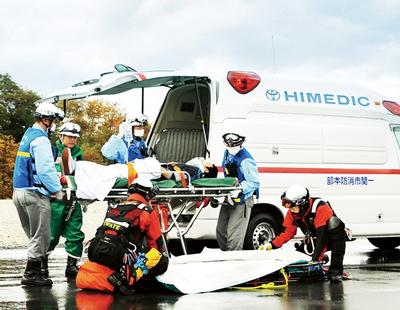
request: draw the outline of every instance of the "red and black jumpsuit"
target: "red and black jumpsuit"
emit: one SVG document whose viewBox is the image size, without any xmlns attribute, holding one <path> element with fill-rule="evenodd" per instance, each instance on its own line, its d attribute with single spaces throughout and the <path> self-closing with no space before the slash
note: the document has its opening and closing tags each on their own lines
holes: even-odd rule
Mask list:
<svg viewBox="0 0 400 310">
<path fill-rule="evenodd" d="M 274 248 L 279 248 L 285 243 L 292 239 L 297 234 L 297 228 L 300 228 L 303 233 L 316 239 L 315 246 L 312 256 L 313 261 L 322 260 L 324 253 L 328 250 L 332 250 L 330 272 L 342 274 L 343 270 L 343 260 L 345 252 L 345 245 L 346 237 L 344 224 L 337 217 L 329 204 L 317 198 L 310 198 L 304 212 L 300 211 L 299 215 L 288 210 L 283 223 L 284 231 L 271 242 Z M 338 224 L 332 229 L 328 222 L 335 216 Z M 314 202 L 316 202 L 316 206 L 313 206 Z"/>
<path fill-rule="evenodd" d="M 133 243 L 137 246 L 139 251 L 144 240 L 145 244 L 142 245 L 148 250 L 153 247 L 161 252 L 163 251 L 163 244 L 161 234 L 160 220 L 157 212 L 148 206 L 148 202 L 140 195 L 135 193 L 130 195 L 125 206 L 130 209 L 124 215 L 120 214 L 121 205 L 116 208 L 109 208 L 107 212 L 107 217 L 120 216 L 122 215 L 125 220 L 129 221 L 130 229 L 127 238 L 129 242 Z M 141 204 L 147 205 L 144 209 L 138 208 Z M 113 234 L 113 230 L 106 230 L 106 233 L 110 233 Z M 132 206 L 132 204 L 137 206 Z"/>
</svg>

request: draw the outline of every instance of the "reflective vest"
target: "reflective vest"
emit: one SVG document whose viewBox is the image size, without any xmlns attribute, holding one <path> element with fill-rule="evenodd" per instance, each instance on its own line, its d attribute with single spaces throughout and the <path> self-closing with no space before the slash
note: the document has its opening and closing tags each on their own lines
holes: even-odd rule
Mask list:
<svg viewBox="0 0 400 310">
<path fill-rule="evenodd" d="M 19 146 L 16 158 L 14 170 L 13 175 L 13 188 L 24 188 L 38 186 L 36 187 L 43 186 L 42 184 L 34 184 L 34 176 L 36 173 L 35 160 L 30 153 L 30 146 L 33 140 L 41 136 L 48 137 L 46 133 L 39 129 L 35 128 L 28 128 L 22 137 L 21 142 Z"/>
<path fill-rule="evenodd" d="M 239 169 L 240 166 L 242 161 L 248 158 L 254 160 L 250 153 L 244 148 L 241 148 L 239 152 L 229 161 L 228 160 L 228 152 L 226 149 L 224 154 L 222 166 L 224 173 L 225 176 L 233 177 L 237 177 L 240 183 L 245 180 L 244 174 L 242 173 L 241 169 Z M 244 201 L 244 194 L 242 193 L 238 196 L 241 198 L 240 201 L 242 204 Z M 254 193 L 258 199 L 259 195 L 259 190 L 257 189 Z"/>
<path fill-rule="evenodd" d="M 146 157 L 148 157 L 147 152 L 147 147 L 145 143 L 142 138 L 140 141 L 133 139 L 133 141 L 128 147 L 128 143 L 124 140 L 123 140 L 126 145 L 128 149 L 128 162 L 130 162 L 136 159 L 143 159 Z"/>
</svg>

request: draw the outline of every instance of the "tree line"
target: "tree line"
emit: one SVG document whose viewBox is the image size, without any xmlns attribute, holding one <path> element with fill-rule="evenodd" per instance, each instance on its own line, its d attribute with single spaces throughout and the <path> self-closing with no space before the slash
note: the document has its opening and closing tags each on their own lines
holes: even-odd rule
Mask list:
<svg viewBox="0 0 400 310">
<path fill-rule="evenodd" d="M 9 199 L 12 195 L 12 176 L 14 167 L 14 163 L 19 143 L 26 129 L 32 126 L 34 122 L 34 113 L 37 106 L 33 103 L 41 98 L 33 91 L 24 89 L 14 82 L 9 74 L 0 74 L 0 199 Z M 108 164 L 109 162 L 102 156 L 100 151 L 101 147 L 113 133 L 118 132 L 118 126 L 125 116 L 119 109 L 115 103 L 111 103 L 100 100 L 76 100 L 67 102 L 66 111 L 66 120 L 77 123 L 82 127 L 81 136 L 78 141 L 79 144 L 84 151 L 85 159 L 91 161 L 101 164 Z M 57 138 L 57 132 L 49 136 L 53 144 Z M 60 101 L 57 106 L 63 109 L 63 105 Z"/>
</svg>

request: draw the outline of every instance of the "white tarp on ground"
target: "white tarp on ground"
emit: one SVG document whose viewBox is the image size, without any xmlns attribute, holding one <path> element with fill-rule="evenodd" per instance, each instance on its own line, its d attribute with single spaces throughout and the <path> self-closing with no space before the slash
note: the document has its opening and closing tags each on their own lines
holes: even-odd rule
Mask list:
<svg viewBox="0 0 400 310">
<path fill-rule="evenodd" d="M 205 248 L 201 254 L 184 255 L 171 258 L 169 263 L 168 270 L 163 274 L 157 277 L 157 280 L 170 288 L 175 288 L 180 292 L 186 294 L 209 292 L 233 286 L 250 281 L 254 279 L 262 277 L 279 270 L 288 265 L 301 260 L 310 260 L 309 256 L 292 250 L 284 249 L 279 249 L 268 251 L 255 250 L 233 251 L 222 251 L 218 249 L 211 249 Z"/>
</svg>

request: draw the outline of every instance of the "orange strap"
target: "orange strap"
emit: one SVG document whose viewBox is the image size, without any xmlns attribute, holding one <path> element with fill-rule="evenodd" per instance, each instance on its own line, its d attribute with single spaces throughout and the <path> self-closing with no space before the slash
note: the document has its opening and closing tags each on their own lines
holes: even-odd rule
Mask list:
<svg viewBox="0 0 400 310">
<path fill-rule="evenodd" d="M 184 174 L 178 165 L 174 165 L 173 168 L 177 173 L 178 171 L 181 178 L 182 187 L 185 188 L 187 187 L 187 182 L 185 176 L 185 172 Z"/>
<path fill-rule="evenodd" d="M 127 163 L 128 167 L 128 186 L 132 184 L 132 183 L 137 177 L 137 172 L 134 167 L 134 164 L 132 163 Z"/>
</svg>

